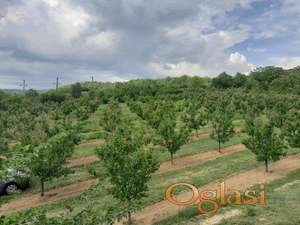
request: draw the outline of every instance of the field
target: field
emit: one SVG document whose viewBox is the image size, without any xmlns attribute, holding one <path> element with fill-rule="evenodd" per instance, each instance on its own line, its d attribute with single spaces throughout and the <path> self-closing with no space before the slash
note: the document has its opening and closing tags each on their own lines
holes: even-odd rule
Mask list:
<svg viewBox="0 0 300 225">
<path fill-rule="evenodd" d="M 91 83 L 81 84 L 86 87 L 79 97 L 72 96 L 72 86 L 42 95 L 26 94 L 21 97 L 3 94 L 0 99 L 4 105 L 9 102 L 7 109 L 1 111 L 3 141 L 10 143 L 5 151 L 0 153 L 17 165 L 28 168 L 31 174 L 31 186 L 26 190 L 0 197 L 0 224 L 24 224 L 29 222 L 49 224 L 54 221 L 58 224 L 124 224 L 130 218 L 134 224 L 155 224 L 159 225 L 176 224 L 241 224 L 300 224 L 300 165 L 299 124 L 295 122 L 299 120 L 299 98 L 297 94 L 279 93 L 269 90 L 265 90 L 258 94 L 255 90 L 247 90 L 242 87 L 228 90 L 209 86 L 195 88 L 192 84 L 192 78 L 183 77 L 160 81 L 154 86 L 151 81 L 139 81 L 119 84 L 114 87 Z M 266 205 L 235 205 L 223 207 L 215 214 L 208 216 L 199 213 L 196 205 L 181 207 L 172 204 L 165 199 L 165 191 L 171 184 L 184 183 L 192 184 L 200 190 L 215 190 L 223 180 L 234 190 L 258 189 L 258 184 L 262 183 L 266 184 Z M 17 110 L 11 106 L 20 104 L 16 98 L 23 98 L 24 104 L 33 98 L 43 108 L 36 119 L 33 106 L 26 106 L 27 113 L 15 112 L 19 118 L 14 124 L 5 126 L 4 115 L 10 122 L 9 112 Z M 191 194 L 187 189 L 181 188 L 172 193 L 179 199 L 189 199 Z M 134 201 L 125 202 L 126 196 L 114 194 L 116 189 L 132 191 Z M 131 183 L 127 180 L 140 184 L 140 189 L 128 188 Z M 11 165 L 4 159 L 1 164 L 3 170 Z M 42 180 L 44 189 L 44 196 L 40 196 Z M 154 97 L 150 87 L 158 89 Z M 147 195 L 135 199 L 141 192 Z M 144 165 L 132 163 L 141 160 Z M 67 140 L 61 134 L 69 135 Z M 65 96 L 63 101 L 57 96 Z M 57 163 L 52 168 L 51 161 Z M 45 168 L 45 162 L 49 162 L 49 166 Z M 41 170 L 49 171 L 41 174 Z M 33 158 L 36 153 L 39 157 Z"/>
</svg>

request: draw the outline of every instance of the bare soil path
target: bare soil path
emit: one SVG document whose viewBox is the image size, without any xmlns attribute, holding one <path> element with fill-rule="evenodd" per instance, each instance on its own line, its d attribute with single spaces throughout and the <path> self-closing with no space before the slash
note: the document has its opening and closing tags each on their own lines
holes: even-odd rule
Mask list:
<svg viewBox="0 0 300 225">
<path fill-rule="evenodd" d="M 82 143 L 76 146 L 75 148 L 79 148 L 92 147 L 97 147 L 95 146 L 100 145 L 104 143 L 104 140 L 98 140 L 100 139 L 96 140 L 95 140 Z"/>
<path fill-rule="evenodd" d="M 197 165 L 205 162 L 208 161 L 216 159 L 225 155 L 241 151 L 245 149 L 245 145 L 241 144 L 231 146 L 227 147 L 221 149 L 221 153 L 216 149 L 203 152 L 193 155 L 186 156 L 174 159 L 174 163 L 172 166 L 170 161 L 168 161 L 161 163 L 158 173 L 161 173 L 175 170 L 183 168 L 189 166 Z"/>
<path fill-rule="evenodd" d="M 276 179 L 279 179 L 300 168 L 300 154 L 288 157 L 272 164 L 271 165 L 272 173 L 265 173 L 265 168 L 262 166 L 256 168 L 248 171 L 238 173 L 228 177 L 223 180 L 213 182 L 203 187 L 199 188 L 199 191 L 210 190 L 214 190 L 218 188 L 220 182 L 225 181 L 228 191 L 233 190 L 244 190 L 256 184 L 263 183 L 267 183 Z M 176 214 L 180 210 L 184 208 L 184 206 L 180 207 L 172 204 L 165 200 L 147 207 L 133 215 L 133 218 L 137 224 L 141 224 L 146 225 L 159 221 L 168 217 Z M 189 199 L 192 195 L 189 193 L 183 193 L 176 196 L 177 199 Z"/>
<path fill-rule="evenodd" d="M 78 195 L 78 194 L 82 193 L 88 189 L 93 185 L 96 184 L 97 180 L 93 179 L 94 180 L 89 180 L 70 185 L 53 189 L 47 192 L 46 192 L 44 197 L 41 197 L 40 194 L 37 194 L 25 196 L 11 201 L 9 203 L 5 204 L 0 207 L 0 215 L 2 215 L 10 212 L 19 211 L 25 209 L 39 206 L 54 202 L 63 199 Z"/>
<path fill-rule="evenodd" d="M 90 156 L 81 157 L 73 159 L 72 159 L 68 161 L 68 167 L 72 167 L 82 165 L 88 165 L 95 161 L 98 161 L 99 159 L 96 155 L 92 155 Z M 191 157 L 189 158 L 184 159 L 185 157 L 175 160 L 175 165 L 177 165 L 175 167 L 181 168 L 180 165 L 183 164 L 187 163 L 191 163 L 203 160 L 205 160 L 205 157 L 212 157 L 208 155 L 203 158 L 196 159 L 198 158 L 196 157 L 193 159 L 189 159 L 194 157 L 193 156 L 189 156 Z M 83 143 L 76 146 L 76 148 L 89 147 L 100 145 L 104 143 L 104 140 L 96 140 L 84 143 Z M 202 140 L 208 138 L 209 138 L 210 134 L 211 133 L 202 133 L 204 134 L 200 134 L 197 136 L 191 136 L 191 141 Z M 168 167 L 169 162 L 165 162 L 162 164 L 166 164 L 161 166 L 162 171 L 168 171 Z M 221 150 L 225 153 L 231 153 L 231 150 L 227 149 L 227 147 Z M 241 130 L 236 128 L 237 132 Z M 211 160 L 219 157 L 216 157 L 209 160 Z M 176 162 L 176 161 L 180 161 L 178 162 Z M 174 166 L 171 167 L 174 168 Z M 235 152 L 237 151 L 232 151 Z"/>
<path fill-rule="evenodd" d="M 94 162 L 99 160 L 99 159 L 96 155 L 92 155 L 90 156 L 82 157 L 69 160 L 67 164 L 67 167 L 71 168 L 72 167 L 83 165 L 87 166 L 88 165 L 89 165 Z"/>
<path fill-rule="evenodd" d="M 245 147 L 245 146 L 241 144 L 225 147 L 221 149 L 222 153 L 219 153 L 217 149 L 209 150 L 208 150 L 204 152 L 193 155 L 186 156 L 174 159 L 174 163 L 172 166 L 170 161 L 166 161 L 161 163 L 158 173 L 162 173 L 182 168 L 189 166 L 195 165 L 206 162 L 206 161 L 213 160 L 222 156 L 233 153 L 241 151 L 246 148 Z M 91 164 L 91 163 L 99 160 L 99 159 L 96 155 L 92 155 L 90 156 L 82 157 L 69 160 L 67 165 L 69 168 L 81 165 L 87 165 Z"/>
<path fill-rule="evenodd" d="M 202 133 L 197 135 L 197 134 L 194 133 L 190 135 L 189 139 L 190 141 L 194 141 L 206 139 L 210 137 L 211 133 L 212 132 L 205 132 L 207 133 Z M 240 128 L 236 128 L 233 130 L 237 133 L 241 132 L 243 130 Z"/>
</svg>

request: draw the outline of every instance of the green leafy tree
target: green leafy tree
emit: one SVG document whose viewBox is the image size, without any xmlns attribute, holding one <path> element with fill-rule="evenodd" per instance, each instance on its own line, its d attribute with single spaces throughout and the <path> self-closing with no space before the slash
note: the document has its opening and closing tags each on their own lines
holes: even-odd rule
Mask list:
<svg viewBox="0 0 300 225">
<path fill-rule="evenodd" d="M 106 144 L 98 148 L 97 152 L 103 161 L 112 185 L 112 193 L 115 198 L 124 203 L 126 210 L 127 208 L 128 222 L 131 223 L 131 214 L 137 205 L 140 199 L 146 196 L 148 188 L 147 184 L 150 180 L 151 176 L 159 167 L 158 161 L 154 159 L 151 151 L 143 149 L 144 143 L 143 139 L 139 136 L 138 137 L 133 134 L 131 128 L 127 127 L 119 127 L 110 140 L 108 140 Z"/>
<path fill-rule="evenodd" d="M 77 98 L 81 97 L 83 88 L 82 88 L 81 84 L 77 82 L 78 83 L 73 84 L 71 87 L 71 93 L 72 97 Z"/>
<path fill-rule="evenodd" d="M 268 166 L 270 160 L 275 161 L 279 160 L 281 156 L 285 156 L 287 152 L 284 152 L 285 144 L 284 146 L 284 141 L 282 137 L 275 129 L 274 123 L 269 121 L 265 123 L 261 121 L 247 120 L 247 126 L 246 130 L 249 137 L 243 141 L 247 148 L 251 150 L 256 156 L 258 161 L 261 161 L 265 163 L 265 171 L 268 172 L 269 170 Z"/>
<path fill-rule="evenodd" d="M 247 76 L 243 74 L 239 73 L 237 73 L 233 78 L 233 86 L 236 88 L 238 88 L 246 86 L 247 80 Z"/>
<path fill-rule="evenodd" d="M 289 110 L 291 107 L 290 103 L 291 104 L 289 100 L 279 99 L 280 98 L 275 98 L 275 102 L 276 101 L 273 105 L 274 105 L 272 109 L 270 110 L 269 115 L 269 116 L 278 128 L 282 128 L 286 122 Z"/>
<path fill-rule="evenodd" d="M 297 110 L 290 110 L 287 114 L 287 118 L 284 125 L 283 126 L 283 130 L 287 140 L 290 146 L 298 148 L 300 147 L 300 112 Z"/>
<path fill-rule="evenodd" d="M 41 187 L 41 196 L 44 196 L 44 183 L 56 177 L 62 176 L 66 174 L 68 170 L 64 167 L 67 160 L 72 156 L 74 147 L 74 134 L 70 133 L 62 132 L 50 138 L 47 142 L 43 143 L 38 146 L 34 148 L 29 161 L 29 167 L 34 175 L 38 177 L 40 181 Z"/>
<path fill-rule="evenodd" d="M 213 87 L 222 88 L 229 88 L 233 86 L 234 84 L 232 76 L 228 75 L 228 74 L 224 72 L 222 73 L 217 77 L 212 79 L 212 85 Z"/>
<path fill-rule="evenodd" d="M 180 130 L 176 129 L 176 120 L 175 116 L 170 115 L 166 115 L 162 120 L 157 130 L 157 133 L 159 137 L 159 142 L 162 146 L 166 148 L 170 154 L 171 160 L 171 161 L 172 166 L 174 164 L 173 159 L 175 153 L 180 150 L 181 146 L 187 143 L 189 134 L 189 129 L 185 126 L 179 129 Z"/>
<path fill-rule="evenodd" d="M 103 116 L 101 123 L 102 123 L 105 130 L 106 131 L 112 133 L 117 129 L 117 127 L 121 122 L 121 108 L 118 102 L 114 101 L 111 101 L 107 106 L 104 111 Z"/>
<path fill-rule="evenodd" d="M 206 113 L 205 109 L 200 107 L 199 106 L 197 103 L 189 102 L 188 101 L 186 109 L 183 114 L 182 118 L 185 123 L 190 130 L 195 130 L 198 137 L 198 132 L 199 128 L 205 125 L 206 125 L 207 114 Z"/>
<path fill-rule="evenodd" d="M 218 147 L 220 154 L 221 152 L 221 144 L 223 144 L 227 142 L 234 133 L 234 129 L 233 122 L 234 115 L 232 105 L 226 101 L 221 101 L 223 102 L 218 102 L 216 103 L 217 105 L 212 112 L 210 112 L 209 118 L 211 122 L 213 130 L 210 136 L 211 136 L 212 139 L 217 141 L 218 143 Z"/>
</svg>

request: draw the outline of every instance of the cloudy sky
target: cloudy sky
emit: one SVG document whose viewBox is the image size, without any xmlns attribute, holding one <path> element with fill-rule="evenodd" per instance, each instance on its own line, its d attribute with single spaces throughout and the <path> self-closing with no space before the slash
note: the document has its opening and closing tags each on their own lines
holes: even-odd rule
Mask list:
<svg viewBox="0 0 300 225">
<path fill-rule="evenodd" d="M 62 84 L 80 81 L 89 81 L 93 75 L 97 81 L 121 81 L 139 78 L 153 78 L 186 74 L 212 77 L 224 71 L 231 73 L 241 72 L 246 73 L 259 66 L 274 65 L 290 68 L 300 64 L 300 0 L 145 0 L 0 0 L 0 88 L 18 88 L 24 78 L 28 84 L 28 87 L 41 89 L 54 87 L 55 78 L 59 76 Z"/>
</svg>

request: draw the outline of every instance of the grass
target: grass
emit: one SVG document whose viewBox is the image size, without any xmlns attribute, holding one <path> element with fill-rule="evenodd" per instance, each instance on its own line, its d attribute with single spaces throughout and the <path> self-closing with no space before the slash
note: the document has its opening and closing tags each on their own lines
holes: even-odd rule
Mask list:
<svg viewBox="0 0 300 225">
<path fill-rule="evenodd" d="M 210 138 L 194 141 L 182 146 L 180 150 L 174 156 L 174 158 L 179 158 L 181 157 L 195 154 L 211 150 L 212 149 L 217 149 L 218 147 L 218 143 Z M 245 134 L 241 133 L 237 133 L 230 139 L 231 140 L 227 142 L 221 147 L 226 147 L 237 144 L 241 143 L 242 139 L 245 138 Z M 156 154 L 160 162 L 169 160 L 170 156 L 168 152 L 166 151 L 158 151 Z"/>
<path fill-rule="evenodd" d="M 266 196 L 267 202 L 265 206 L 257 206 L 243 207 L 241 216 L 236 217 L 222 221 L 219 225 L 243 225 L 247 224 L 260 225 L 270 225 L 268 224 L 277 225 L 293 225 L 300 224 L 300 170 L 298 170 L 285 177 L 271 182 L 267 186 L 267 191 Z"/>
<path fill-rule="evenodd" d="M 178 158 L 181 157 L 195 154 L 206 151 L 207 150 L 216 149 L 218 146 L 217 142 L 213 140 L 210 138 L 194 141 L 182 146 L 182 147 L 178 152 L 178 153 L 174 155 L 174 158 Z M 78 158 L 93 155 L 95 154 L 95 150 L 96 146 L 89 146 L 85 147 L 81 147 L 75 148 L 73 156 L 73 158 Z M 229 142 L 225 143 L 222 147 L 225 147 L 241 143 L 242 139 L 246 136 L 242 133 L 237 133 Z M 168 152 L 163 150 L 160 147 L 155 153 L 157 157 L 160 162 L 167 161 L 168 161 L 170 157 Z"/>
<path fill-rule="evenodd" d="M 85 147 L 75 148 L 74 151 L 73 158 L 78 158 L 88 156 L 94 155 L 95 153 L 95 148 L 97 147 L 93 146 L 89 146 Z"/>
<path fill-rule="evenodd" d="M 288 204 L 283 204 L 286 206 L 280 206 L 284 200 L 280 200 L 277 195 L 277 191 L 275 194 L 272 194 L 276 188 L 281 186 L 294 180 L 300 180 L 300 170 L 295 171 L 288 176 L 284 178 L 276 180 L 268 184 L 267 185 L 267 197 L 266 195 L 267 202 L 266 206 L 242 206 L 243 216 L 236 218 L 236 222 L 232 219 L 220 224 L 225 225 L 234 224 L 238 225 L 255 224 L 289 224 L 294 225 L 299 223 L 284 223 L 283 222 L 282 217 L 281 220 L 271 219 L 272 222 L 268 223 L 269 219 L 264 222 L 266 223 L 261 223 L 260 218 L 259 218 L 253 223 L 252 217 L 248 217 L 248 215 L 253 213 L 258 215 L 257 210 L 259 210 L 261 216 L 266 215 L 271 212 L 276 212 L 278 218 L 282 216 L 279 209 L 281 208 L 290 209 L 290 205 L 289 207 Z M 158 225 L 167 225 L 176 224 L 180 225 L 191 224 L 199 224 L 204 217 L 203 215 L 200 215 L 197 209 L 197 205 L 188 207 L 181 211 L 176 215 L 170 217 L 155 224 Z M 298 207 L 294 208 L 296 210 L 292 213 L 292 217 L 298 216 L 298 222 L 299 222 L 300 204 L 299 206 L 300 196 L 300 183 L 294 186 L 298 186 L 298 191 L 290 193 L 295 204 L 298 204 Z M 297 149 L 289 149 L 288 155 L 296 154 L 300 151 Z M 210 171 L 214 176 L 214 180 L 218 179 L 218 171 Z M 237 207 L 236 206 L 232 206 L 230 207 L 222 208 L 221 212 Z M 241 170 L 245 170 L 247 162 L 246 161 Z M 241 153 L 236 153 L 234 158 L 238 158 L 235 156 L 238 154 L 245 154 L 245 151 Z M 202 185 L 197 185 L 197 180 L 194 185 L 198 187 Z M 224 172 L 227 173 L 228 169 L 224 168 Z M 253 164 L 253 158 L 249 159 Z M 211 164 L 219 160 L 211 161 Z M 217 168 L 221 165 L 215 164 Z M 282 221 L 281 223 L 276 223 L 276 221 Z M 256 162 L 256 166 L 261 163 Z M 229 167 L 234 165 L 229 164 Z M 286 189 L 287 192 L 291 189 Z M 226 156 L 221 158 L 225 159 Z M 230 161 L 227 162 L 230 163 Z M 241 209 L 241 207 L 238 208 Z"/>
</svg>

